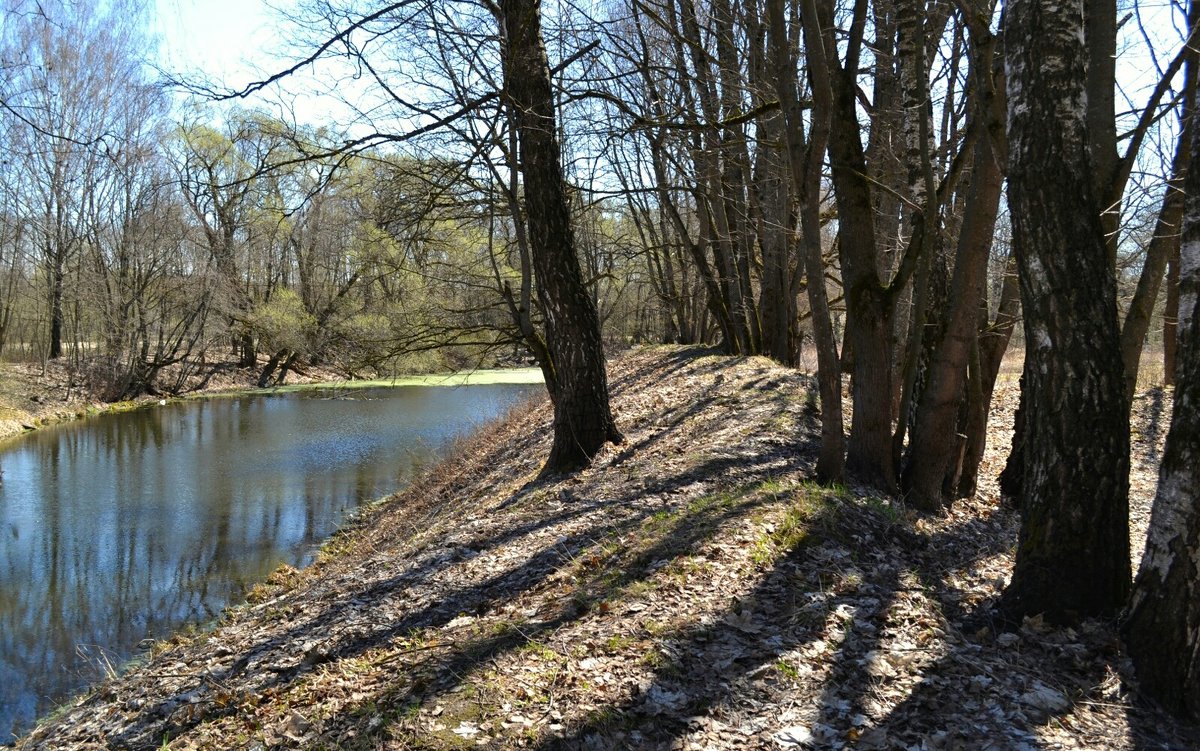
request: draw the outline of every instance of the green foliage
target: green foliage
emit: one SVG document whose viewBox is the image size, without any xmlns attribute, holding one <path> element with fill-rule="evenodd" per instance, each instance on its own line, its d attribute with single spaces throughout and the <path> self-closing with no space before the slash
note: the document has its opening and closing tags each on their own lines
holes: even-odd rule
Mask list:
<svg viewBox="0 0 1200 751">
<path fill-rule="evenodd" d="M 281 289 L 269 300 L 257 305 L 250 317 L 250 325 L 270 349 L 289 349 L 295 351 L 305 351 L 311 334 L 316 325 L 316 320 L 305 308 L 297 293 L 288 289 Z"/>
</svg>

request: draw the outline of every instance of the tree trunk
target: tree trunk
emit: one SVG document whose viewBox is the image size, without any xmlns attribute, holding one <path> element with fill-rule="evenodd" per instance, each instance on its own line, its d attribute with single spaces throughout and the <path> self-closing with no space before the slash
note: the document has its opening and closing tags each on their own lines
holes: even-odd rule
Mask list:
<svg viewBox="0 0 1200 751">
<path fill-rule="evenodd" d="M 800 206 L 800 219 L 805 269 L 808 281 L 806 285 L 818 362 L 817 375 L 821 409 L 821 441 L 816 473 L 818 480 L 827 484 L 843 480 L 845 443 L 841 396 L 841 371 L 825 283 L 820 224 L 820 201 L 821 169 L 829 131 L 828 118 L 814 113 L 810 140 L 806 146 L 796 84 L 796 66 L 788 50 L 784 0 L 767 0 L 767 8 L 771 51 L 776 75 L 776 86 L 785 121 L 784 126 L 792 179 L 792 189 Z M 810 13 L 811 1 L 802 11 Z"/>
<path fill-rule="evenodd" d="M 1180 249 L 1175 247 L 1168 261 L 1163 319 L 1163 371 L 1164 385 L 1174 385 L 1176 380 L 1178 344 L 1177 327 L 1179 312 Z"/>
<path fill-rule="evenodd" d="M 1129 427 L 1124 398 L 1114 280 L 1110 272 L 1099 204 L 1092 187 L 1087 126 L 1084 20 L 1081 3 L 1016 0 L 1007 7 L 1006 68 L 1008 74 L 1009 196 L 1026 336 L 1024 475 L 1020 498 L 1022 517 L 1013 579 L 1003 594 L 1002 607 L 1010 618 L 1042 613 L 1053 622 L 1070 622 L 1083 617 L 1115 614 L 1123 605 L 1130 589 L 1128 502 Z"/>
<path fill-rule="evenodd" d="M 1156 223 L 1154 234 L 1147 249 L 1142 271 L 1121 332 L 1122 359 L 1125 367 L 1126 395 L 1131 404 L 1135 390 L 1142 351 L 1165 270 L 1169 259 L 1178 254 L 1185 197 L 1182 182 L 1191 162 L 1197 78 L 1200 73 L 1194 49 L 1189 51 L 1185 64 L 1184 99 L 1181 117 L 1181 129 L 1172 164 L 1172 172 Z M 1196 23 L 1197 5 L 1193 3 L 1189 12 L 1192 17 L 1192 24 Z"/>
<path fill-rule="evenodd" d="M 64 284 L 64 272 L 62 266 L 62 262 L 58 259 L 52 272 L 50 309 L 51 319 L 50 326 L 49 359 L 56 359 L 62 356 L 62 343 L 64 319 L 63 306 Z"/>
<path fill-rule="evenodd" d="M 1173 180 L 1168 181 L 1167 190 L 1156 223 L 1154 234 L 1148 246 L 1143 267 L 1121 331 L 1121 354 L 1125 372 L 1125 394 L 1131 404 L 1135 393 L 1142 352 L 1153 314 L 1153 310 L 1169 259 L 1176 253 L 1179 243 L 1179 224 L 1182 218 L 1184 197 L 1179 184 L 1182 141 L 1189 136 L 1190 127 L 1181 136 L 1181 142 L 1176 152 Z"/>
<path fill-rule="evenodd" d="M 276 387 L 284 385 L 288 374 L 293 371 L 300 372 L 295 366 L 299 358 L 300 353 L 292 350 L 288 355 L 286 359 L 280 367 L 275 382 Z"/>
<path fill-rule="evenodd" d="M 996 380 L 1019 314 L 1019 293 L 1015 270 L 1015 259 L 1010 257 L 1005 269 L 996 320 L 990 321 L 988 307 L 981 302 L 979 314 L 979 331 L 977 339 L 978 366 L 972 366 L 964 431 L 966 438 L 962 472 L 959 478 L 956 495 L 961 498 L 974 496 L 977 487 L 978 471 L 986 448 L 988 419 Z"/>
<path fill-rule="evenodd" d="M 1018 508 L 1021 502 L 1025 464 L 1025 447 L 1029 396 L 1027 390 L 1028 377 L 1027 370 L 1023 370 L 1019 383 L 1019 401 L 1014 415 L 1013 434 L 1011 440 L 1010 451 L 1005 464 L 998 478 L 998 486 L 1002 500 L 1006 501 Z M 1027 347 L 1025 368 L 1029 367 L 1028 348 Z"/>
<path fill-rule="evenodd" d="M 247 331 L 241 334 L 238 339 L 239 366 L 245 368 L 253 368 L 257 366 L 257 352 L 253 334 Z"/>
<path fill-rule="evenodd" d="M 1087 54 L 1085 94 L 1089 154 L 1094 195 L 1100 203 L 1101 219 L 1110 265 L 1114 265 L 1119 235 L 1121 197 L 1124 192 L 1124 181 L 1116 181 L 1120 157 L 1117 150 L 1115 79 L 1117 51 L 1117 0 L 1087 0 L 1083 3 L 1085 44 Z"/>
<path fill-rule="evenodd" d="M 281 362 L 288 356 L 289 351 L 286 349 L 282 349 L 272 354 L 260 373 L 256 384 L 258 388 L 265 388 L 269 386 L 277 368 L 279 367 Z"/>
<path fill-rule="evenodd" d="M 611 413 L 598 314 L 582 279 L 561 167 L 549 68 L 541 34 L 539 0 L 501 0 L 504 52 L 505 94 L 513 107 L 520 146 L 520 162 L 532 259 L 543 312 L 554 383 L 553 444 L 542 475 L 571 471 L 587 465 L 606 441 L 620 442 L 622 438 Z"/>
<path fill-rule="evenodd" d="M 892 454 L 892 333 L 894 297 L 884 285 L 878 271 L 874 208 L 857 118 L 856 84 L 861 38 L 848 49 L 845 65 L 836 60 L 838 47 L 831 32 L 833 10 L 829 1 L 821 0 L 819 12 L 803 13 L 804 36 L 813 80 L 814 116 L 830 118 L 829 153 L 838 214 L 838 239 L 843 265 L 843 281 L 847 311 L 847 346 L 853 350 L 853 409 L 846 463 L 846 472 L 884 492 L 897 490 L 896 470 Z M 807 6 L 817 11 L 816 2 Z"/>
<path fill-rule="evenodd" d="M 1160 468 L 1158 489 L 1154 503 L 1146 546 L 1124 627 L 1128 650 L 1133 660 L 1140 688 L 1172 712 L 1194 721 L 1200 718 L 1200 571 L 1197 567 L 1196 552 L 1200 547 L 1200 447 L 1196 437 L 1200 434 L 1200 319 L 1197 315 L 1197 296 L 1200 292 L 1200 170 L 1192 170 L 1186 177 L 1187 210 L 1181 247 L 1182 273 L 1180 280 L 1179 357 L 1180 368 L 1174 396 L 1173 416 Z"/>
<path fill-rule="evenodd" d="M 903 479 L 903 485 L 910 502 L 921 510 L 932 511 L 951 499 L 943 497 L 949 473 L 959 476 L 962 468 L 962 447 L 956 427 L 966 391 L 969 359 L 978 339 L 978 318 L 1003 182 L 1003 91 L 994 88 L 1004 85 L 1002 77 L 992 78 L 995 44 L 992 38 L 974 39 L 978 48 L 973 63 L 978 100 L 975 105 L 976 116 L 986 119 L 988 133 L 977 139 L 974 150 L 972 180 L 959 242 L 950 293 L 951 306 L 945 335 L 933 358 L 919 405 Z"/>
<path fill-rule="evenodd" d="M 796 367 L 799 363 L 800 340 L 792 258 L 796 255 L 790 198 L 784 165 L 787 154 L 775 146 L 759 145 L 754 185 L 760 208 L 757 221 L 762 263 L 759 303 L 762 353 L 787 366 Z M 778 112 L 759 120 L 764 139 L 781 144 L 786 142 L 784 117 Z"/>
</svg>

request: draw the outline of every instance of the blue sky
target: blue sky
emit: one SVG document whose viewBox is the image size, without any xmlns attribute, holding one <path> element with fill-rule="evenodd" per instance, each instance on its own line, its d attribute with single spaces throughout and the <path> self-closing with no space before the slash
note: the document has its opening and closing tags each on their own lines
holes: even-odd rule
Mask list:
<svg viewBox="0 0 1200 751">
<path fill-rule="evenodd" d="M 240 87 L 287 65 L 271 53 L 286 51 L 286 31 L 275 9 L 292 6 L 297 0 L 151 0 L 154 14 L 154 27 L 160 41 L 158 58 L 162 67 L 179 75 L 201 74 L 217 85 Z M 1127 93 L 1139 107 L 1158 78 L 1145 54 L 1141 32 L 1130 18 L 1123 29 L 1123 39 L 1130 47 L 1122 50 L 1118 63 L 1118 75 Z M 297 97 L 277 90 L 274 94 L 294 106 L 297 119 L 315 124 L 339 120 L 348 123 L 354 117 L 336 97 L 313 95 Z M 1161 64 L 1166 64 L 1178 43 L 1178 33 L 1174 28 L 1168 0 L 1141 0 L 1146 34 L 1162 45 L 1165 51 Z M 295 91 L 312 92 L 321 88 L 321 84 L 300 74 L 287 86 Z M 344 80 L 333 84 L 346 96 L 348 82 Z M 261 101 L 248 101 L 249 106 L 262 105 Z"/>
</svg>

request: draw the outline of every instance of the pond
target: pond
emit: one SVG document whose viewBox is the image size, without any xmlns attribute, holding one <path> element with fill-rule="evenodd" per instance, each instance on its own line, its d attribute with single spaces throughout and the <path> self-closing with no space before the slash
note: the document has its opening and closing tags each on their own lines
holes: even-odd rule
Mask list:
<svg viewBox="0 0 1200 751">
<path fill-rule="evenodd" d="M 64 425 L 0 445 L 0 738 L 1 746 L 43 713 L 136 655 L 145 639 L 165 637 L 184 624 L 207 622 L 283 562 L 303 567 L 354 507 L 397 490 L 455 440 L 542 388 L 507 384 L 311 391 L 178 402 Z"/>
</svg>

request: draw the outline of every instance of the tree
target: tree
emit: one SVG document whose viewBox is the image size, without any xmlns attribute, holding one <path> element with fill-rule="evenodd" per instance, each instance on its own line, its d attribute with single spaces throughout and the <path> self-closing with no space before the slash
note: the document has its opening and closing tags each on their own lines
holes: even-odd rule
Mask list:
<svg viewBox="0 0 1200 751">
<path fill-rule="evenodd" d="M 1017 0 L 1007 7 L 1005 59 L 1008 76 L 1009 199 L 1020 282 L 1026 344 L 1024 407 L 1026 411 L 1020 532 L 1013 579 L 1003 595 L 1003 609 L 1012 616 L 1041 613 L 1060 623 L 1084 616 L 1116 614 L 1123 605 L 1130 588 L 1128 513 L 1129 430 L 1119 346 L 1115 292 L 1089 154 L 1083 4 Z"/>
<path fill-rule="evenodd" d="M 813 86 L 813 118 L 829 122 L 829 157 L 838 213 L 838 237 L 847 309 L 846 347 L 853 351 L 852 395 L 854 404 L 845 470 L 862 480 L 887 492 L 897 487 L 892 451 L 893 406 L 892 387 L 893 348 L 891 340 L 896 289 L 905 283 L 889 286 L 880 274 L 875 209 L 857 113 L 857 76 L 863 50 L 866 3 L 857 3 L 843 63 L 838 56 L 839 45 L 835 40 L 832 1 L 817 0 L 802 17 L 803 32 Z"/>
<path fill-rule="evenodd" d="M 1200 569 L 1195 560 L 1200 547 L 1200 445 L 1196 438 L 1200 433 L 1200 317 L 1196 306 L 1200 289 L 1200 170 L 1190 169 L 1185 178 L 1186 209 L 1183 220 L 1179 278 L 1178 361 L 1172 421 L 1160 467 L 1158 487 L 1153 507 L 1145 550 L 1124 625 L 1126 642 L 1135 666 L 1140 688 L 1177 715 L 1200 720 Z M 1192 152 L 1200 146 L 1200 131 L 1192 127 Z"/>
<path fill-rule="evenodd" d="M 257 348 L 252 327 L 248 326 L 247 318 L 254 304 L 266 296 L 273 279 L 261 279 L 257 289 L 250 278 L 250 267 L 255 259 L 246 251 L 251 242 L 251 224 L 257 210 L 270 200 L 271 178 L 279 172 L 272 165 L 286 149 L 280 125 L 260 113 L 234 111 L 226 113 L 225 129 L 221 130 L 201 124 L 181 127 L 177 139 L 176 169 L 183 198 L 203 233 L 208 252 L 222 286 L 216 304 L 229 323 L 230 336 L 242 367 L 254 367 L 257 362 Z"/>
<path fill-rule="evenodd" d="M 29 175 L 21 201 L 33 220 L 34 239 L 48 310 L 47 352 L 50 359 L 62 356 L 68 321 L 69 273 L 86 243 L 89 205 L 95 200 L 95 188 L 112 168 L 126 141 L 129 123 L 122 120 L 132 101 L 146 94 L 139 57 L 145 45 L 137 25 L 143 9 L 135 0 L 122 1 L 96 6 L 59 1 L 42 3 L 22 2 L 6 3 L 0 46 L 0 60 L 7 71 L 5 91 L 0 92 L 3 110 L 11 119 L 8 148 Z"/>
<path fill-rule="evenodd" d="M 1180 111 L 1180 128 L 1171 168 L 1171 176 L 1167 183 L 1152 237 L 1148 244 L 1142 270 L 1122 328 L 1122 357 L 1125 367 L 1126 395 L 1131 402 L 1135 391 L 1142 349 L 1149 329 L 1154 307 L 1168 262 L 1178 257 L 1184 204 L 1183 179 L 1192 161 L 1192 135 L 1196 127 L 1195 116 L 1197 90 L 1200 67 L 1195 40 L 1200 31 L 1200 3 L 1190 2 L 1188 8 L 1188 26 L 1190 39 L 1186 41 L 1180 54 L 1185 70 Z M 1177 279 L 1173 279 L 1169 319 L 1173 319 L 1178 308 L 1176 292 Z M 1164 337 L 1164 345 L 1169 341 L 1173 343 L 1174 337 Z M 1172 264 L 1173 276 L 1178 273 Z"/>
<path fill-rule="evenodd" d="M 549 68 L 541 34 L 540 0 L 500 0 L 499 17 L 502 29 L 505 96 L 512 106 L 520 147 L 520 172 L 524 179 L 524 206 L 539 297 L 544 315 L 552 378 L 547 383 L 554 406 L 553 444 L 542 474 L 570 471 L 587 465 L 605 443 L 623 441 L 610 409 L 599 321 L 595 306 L 583 283 L 561 165 Z"/>
<path fill-rule="evenodd" d="M 766 0 L 770 43 L 775 66 L 776 84 L 785 121 L 784 125 L 792 178 L 791 185 L 799 205 L 803 252 L 808 282 L 806 286 L 818 359 L 818 374 L 822 427 L 821 447 L 816 472 L 819 479 L 826 482 L 839 482 L 843 479 L 845 442 L 843 425 L 841 391 L 841 372 L 825 286 L 820 230 L 820 194 L 822 162 L 829 136 L 828 117 L 814 116 L 807 143 L 804 134 L 799 99 L 796 88 L 796 63 L 790 55 L 783 0 Z M 808 0 L 802 12 L 815 13 L 815 4 Z"/>
<path fill-rule="evenodd" d="M 916 414 L 910 449 L 902 478 L 909 501 L 922 510 L 933 510 L 955 497 L 966 446 L 959 438 L 960 407 L 967 396 L 968 366 L 972 351 L 979 352 L 978 318 L 1003 182 L 1004 132 L 1004 76 L 995 74 L 996 41 L 985 24 L 975 20 L 971 25 L 972 59 L 972 121 L 985 132 L 975 138 L 971 177 L 945 317 L 945 335 L 934 352 Z"/>
</svg>

